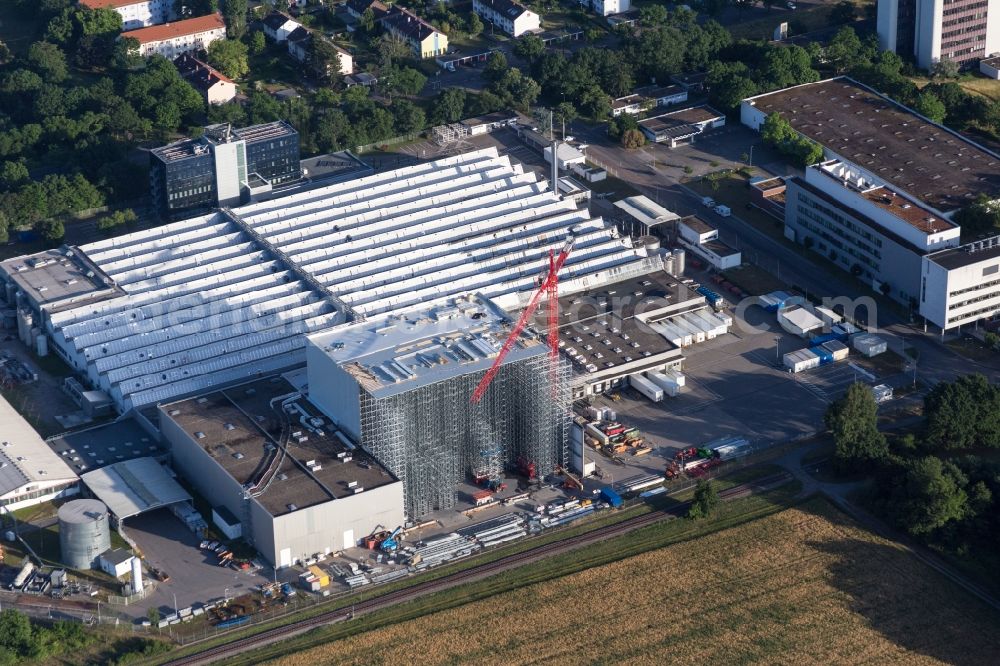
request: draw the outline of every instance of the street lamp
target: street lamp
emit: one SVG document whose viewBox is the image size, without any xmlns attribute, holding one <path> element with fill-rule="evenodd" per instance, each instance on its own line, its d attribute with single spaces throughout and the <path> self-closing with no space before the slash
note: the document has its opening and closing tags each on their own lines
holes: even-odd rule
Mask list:
<svg viewBox="0 0 1000 666">
<path fill-rule="evenodd" d="M 775 336 L 774 338 L 776 345 L 776 357 L 775 355 L 776 364 L 780 364 L 780 340 L 781 340 L 780 336 Z"/>
</svg>

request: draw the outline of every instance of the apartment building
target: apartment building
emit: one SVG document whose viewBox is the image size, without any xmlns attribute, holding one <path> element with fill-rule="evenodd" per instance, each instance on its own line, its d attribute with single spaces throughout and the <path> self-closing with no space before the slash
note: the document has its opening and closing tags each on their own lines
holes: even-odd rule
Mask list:
<svg viewBox="0 0 1000 666">
<path fill-rule="evenodd" d="M 139 42 L 138 52 L 144 57 L 159 55 L 172 60 L 185 53 L 205 50 L 215 40 L 225 38 L 226 32 L 225 22 L 219 13 L 123 32 L 121 38 L 133 38 Z"/>
<path fill-rule="evenodd" d="M 473 0 L 473 11 L 485 21 L 492 24 L 508 35 L 515 37 L 540 29 L 540 16 L 514 0 Z"/>
<path fill-rule="evenodd" d="M 906 57 L 913 56 L 920 68 L 929 69 L 940 60 L 947 59 L 965 66 L 974 65 L 979 59 L 1000 53 L 1000 0 L 878 0 L 877 29 L 881 47 Z"/>
<path fill-rule="evenodd" d="M 447 53 L 448 49 L 448 39 L 446 35 L 407 9 L 393 5 L 385 16 L 378 20 L 384 31 L 409 44 L 416 56 L 422 59 L 432 58 Z"/>
<path fill-rule="evenodd" d="M 79 5 L 93 10 L 108 8 L 115 10 L 122 18 L 123 30 L 133 30 L 167 22 L 175 16 L 173 9 L 174 5 L 173 0 L 79 0 Z"/>
</svg>

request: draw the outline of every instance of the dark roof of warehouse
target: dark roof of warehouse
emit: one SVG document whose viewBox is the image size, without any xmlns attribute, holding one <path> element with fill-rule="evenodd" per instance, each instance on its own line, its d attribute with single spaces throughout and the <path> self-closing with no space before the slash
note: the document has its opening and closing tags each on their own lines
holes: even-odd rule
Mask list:
<svg viewBox="0 0 1000 666">
<path fill-rule="evenodd" d="M 943 212 L 949 212 L 964 206 L 981 193 L 1000 194 L 1000 157 L 956 133 L 921 117 L 909 109 L 846 77 L 815 82 L 749 98 L 747 101 L 766 114 L 778 112 L 801 134 L 821 144 L 831 151 Z"/>
</svg>

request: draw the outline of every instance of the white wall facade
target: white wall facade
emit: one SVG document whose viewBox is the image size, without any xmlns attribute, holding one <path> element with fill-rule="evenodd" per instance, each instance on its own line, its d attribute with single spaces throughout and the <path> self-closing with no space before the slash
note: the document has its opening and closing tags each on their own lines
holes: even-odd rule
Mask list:
<svg viewBox="0 0 1000 666">
<path fill-rule="evenodd" d="M 1000 257 L 984 251 L 982 260 L 976 262 L 974 254 L 970 254 L 968 263 L 959 267 L 948 269 L 934 261 L 932 257 L 924 257 L 922 269 L 922 292 L 919 312 L 924 318 L 942 329 L 950 329 L 994 316 L 1000 312 Z"/>
<path fill-rule="evenodd" d="M 217 105 L 225 104 L 234 99 L 237 93 L 236 85 L 232 82 L 219 80 L 208 88 L 205 92 L 206 100 L 208 104 Z"/>
<path fill-rule="evenodd" d="M 142 56 L 147 57 L 154 55 L 161 55 L 168 59 L 172 60 L 184 53 L 193 51 L 206 50 L 210 44 L 218 39 L 225 39 L 225 28 L 219 28 L 206 31 L 159 41 L 152 41 L 140 45 L 139 51 Z"/>
<path fill-rule="evenodd" d="M 148 0 L 113 8 L 122 17 L 123 29 L 127 31 L 159 24 L 167 22 L 174 17 L 172 0 Z"/>
</svg>

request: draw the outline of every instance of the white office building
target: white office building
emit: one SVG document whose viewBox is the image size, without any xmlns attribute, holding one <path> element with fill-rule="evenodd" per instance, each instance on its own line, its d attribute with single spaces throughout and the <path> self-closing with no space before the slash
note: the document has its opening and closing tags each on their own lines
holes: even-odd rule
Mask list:
<svg viewBox="0 0 1000 666">
<path fill-rule="evenodd" d="M 1000 53 L 1000 0 L 878 0 L 877 29 L 881 48 L 895 52 L 905 57 L 914 56 L 919 67 L 929 70 L 938 60 L 946 59 L 965 65 L 973 65 L 977 60 Z"/>
<path fill-rule="evenodd" d="M 950 329 L 992 317 L 1000 313 L 1000 236 L 989 238 L 931 254 L 923 258 L 920 314 L 928 320 L 943 329 Z"/>
</svg>

